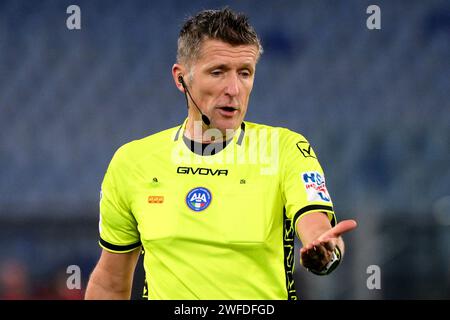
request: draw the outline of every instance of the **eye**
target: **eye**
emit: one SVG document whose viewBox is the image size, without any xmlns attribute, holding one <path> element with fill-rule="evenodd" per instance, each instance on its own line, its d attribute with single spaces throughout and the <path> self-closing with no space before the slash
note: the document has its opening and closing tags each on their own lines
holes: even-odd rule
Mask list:
<svg viewBox="0 0 450 320">
<path fill-rule="evenodd" d="M 211 72 L 211 76 L 212 75 L 216 77 L 220 76 L 223 72 L 220 70 L 214 70 Z"/>
<path fill-rule="evenodd" d="M 243 70 L 239 72 L 239 73 L 242 77 L 247 78 L 251 76 L 251 73 L 247 70 Z"/>
</svg>

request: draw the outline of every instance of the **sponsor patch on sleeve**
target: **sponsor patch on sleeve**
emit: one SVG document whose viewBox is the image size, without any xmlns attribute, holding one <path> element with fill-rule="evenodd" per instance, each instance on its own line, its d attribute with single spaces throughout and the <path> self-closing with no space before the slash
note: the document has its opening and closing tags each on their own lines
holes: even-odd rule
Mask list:
<svg viewBox="0 0 450 320">
<path fill-rule="evenodd" d="M 313 171 L 311 172 L 307 172 L 301 173 L 301 178 L 304 184 L 306 190 L 307 196 L 307 201 L 320 201 L 331 202 L 331 200 L 327 190 L 325 182 L 325 178 L 318 172 Z"/>
</svg>

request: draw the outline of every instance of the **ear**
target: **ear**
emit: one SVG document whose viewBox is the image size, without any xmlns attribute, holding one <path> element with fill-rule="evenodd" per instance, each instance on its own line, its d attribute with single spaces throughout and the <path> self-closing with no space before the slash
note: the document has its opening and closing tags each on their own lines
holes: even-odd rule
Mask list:
<svg viewBox="0 0 450 320">
<path fill-rule="evenodd" d="M 183 76 L 185 75 L 185 67 L 182 65 L 178 64 L 174 64 L 172 68 L 172 75 L 176 85 L 178 89 L 179 90 L 184 93 L 184 89 L 182 85 L 179 81 L 178 78 L 180 75 Z"/>
</svg>

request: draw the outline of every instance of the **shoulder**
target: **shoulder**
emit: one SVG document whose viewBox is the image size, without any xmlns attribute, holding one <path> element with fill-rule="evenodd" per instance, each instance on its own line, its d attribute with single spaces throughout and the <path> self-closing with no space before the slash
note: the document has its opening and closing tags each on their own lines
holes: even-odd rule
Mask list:
<svg viewBox="0 0 450 320">
<path fill-rule="evenodd" d="M 245 127 L 246 133 L 256 132 L 261 135 L 265 133 L 271 136 L 277 135 L 281 144 L 285 145 L 286 144 L 295 144 L 302 141 L 308 142 L 306 138 L 301 134 L 290 129 L 283 127 L 277 126 L 273 126 L 245 121 Z"/>
<path fill-rule="evenodd" d="M 121 163 L 125 163 L 131 161 L 135 162 L 142 158 L 150 155 L 155 153 L 159 153 L 170 145 L 167 141 L 173 141 L 176 134 L 180 126 L 176 126 L 153 134 L 143 138 L 134 140 L 124 144 L 117 149 L 113 157 L 112 162 Z"/>
</svg>

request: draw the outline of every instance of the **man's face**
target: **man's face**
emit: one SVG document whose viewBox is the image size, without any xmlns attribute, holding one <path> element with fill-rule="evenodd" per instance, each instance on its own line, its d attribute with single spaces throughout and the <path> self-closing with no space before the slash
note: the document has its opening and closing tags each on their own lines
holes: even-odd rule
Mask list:
<svg viewBox="0 0 450 320">
<path fill-rule="evenodd" d="M 240 125 L 244 118 L 247 110 L 250 95 L 253 85 L 258 52 L 258 47 L 251 45 L 245 45 L 233 46 L 227 43 L 217 40 L 208 39 L 203 41 L 199 57 L 192 65 L 193 78 L 188 77 L 188 86 L 193 98 L 201 110 L 210 119 L 212 128 L 218 128 L 223 134 L 228 129 L 237 129 Z"/>
</svg>

